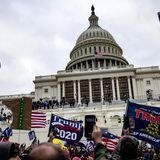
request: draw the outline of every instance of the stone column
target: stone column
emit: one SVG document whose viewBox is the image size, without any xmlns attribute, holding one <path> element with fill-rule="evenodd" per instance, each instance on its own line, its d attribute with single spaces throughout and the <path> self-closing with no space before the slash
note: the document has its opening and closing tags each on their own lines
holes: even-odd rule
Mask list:
<svg viewBox="0 0 160 160">
<path fill-rule="evenodd" d="M 117 68 L 117 61 L 115 59 L 115 65 Z"/>
<path fill-rule="evenodd" d="M 89 69 L 88 62 L 86 59 L 86 70 L 88 70 Z"/>
<path fill-rule="evenodd" d="M 96 68 L 95 67 L 94 60 L 92 60 L 92 69 Z"/>
<path fill-rule="evenodd" d="M 58 94 L 57 99 L 59 103 L 61 99 L 61 85 L 59 81 L 57 85 L 59 86 L 57 86 L 58 90 Z"/>
<path fill-rule="evenodd" d="M 83 70 L 83 65 L 81 61 L 80 65 L 81 63 L 81 70 Z"/>
<path fill-rule="evenodd" d="M 103 79 L 101 77 L 100 82 L 101 94 L 101 102 L 103 103 L 104 96 L 103 87 Z"/>
<path fill-rule="evenodd" d="M 78 70 L 78 64 L 76 64 L 76 70 Z"/>
<path fill-rule="evenodd" d="M 65 82 L 62 82 L 62 97 L 65 97 Z"/>
<path fill-rule="evenodd" d="M 114 77 L 112 77 L 112 88 L 113 100 L 116 100 L 115 87 L 114 81 Z"/>
<path fill-rule="evenodd" d="M 100 60 L 98 60 L 98 70 L 101 66 L 100 65 Z"/>
<path fill-rule="evenodd" d="M 104 63 L 103 68 L 107 68 L 106 65 L 106 59 L 104 59 Z"/>
<path fill-rule="evenodd" d="M 137 89 L 135 78 L 136 77 L 132 77 L 132 83 L 133 87 L 134 99 L 138 98 Z"/>
<path fill-rule="evenodd" d="M 89 79 L 89 93 L 90 103 L 93 103 L 92 94 L 92 88 L 91 79 Z"/>
<path fill-rule="evenodd" d="M 80 84 L 80 80 L 78 80 L 78 104 L 81 104 L 81 97 Z"/>
<path fill-rule="evenodd" d="M 119 68 L 121 68 L 121 61 L 119 64 Z"/>
<path fill-rule="evenodd" d="M 116 81 L 117 91 L 117 95 L 119 101 L 120 99 L 120 95 L 119 84 L 118 77 L 116 77 Z"/>
<path fill-rule="evenodd" d="M 112 67 L 112 60 L 108 61 L 110 62 L 109 66 Z"/>
<path fill-rule="evenodd" d="M 128 75 L 127 80 L 128 78 L 128 83 L 129 95 L 129 99 L 132 99 L 132 94 L 130 81 L 130 77 Z"/>
<path fill-rule="evenodd" d="M 44 94 L 43 90 L 43 87 L 41 85 L 39 88 L 40 96 L 40 98 L 43 98 L 43 92 Z"/>
<path fill-rule="evenodd" d="M 76 87 L 76 81 L 73 81 L 73 90 L 74 98 L 77 102 L 77 98 Z"/>
</svg>

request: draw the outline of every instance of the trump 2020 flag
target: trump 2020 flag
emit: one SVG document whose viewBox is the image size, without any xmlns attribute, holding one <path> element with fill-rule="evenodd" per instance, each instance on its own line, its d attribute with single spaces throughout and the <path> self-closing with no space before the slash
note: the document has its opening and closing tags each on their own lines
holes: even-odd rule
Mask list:
<svg viewBox="0 0 160 160">
<path fill-rule="evenodd" d="M 29 130 L 28 137 L 29 135 L 29 140 L 32 140 L 36 138 L 36 135 L 34 130 L 30 131 Z"/>
<path fill-rule="evenodd" d="M 128 126 L 130 134 L 130 135 L 134 136 L 139 139 L 147 142 L 159 148 L 160 148 L 160 108 L 156 107 L 143 105 L 130 102 L 128 102 L 126 113 L 126 117 L 128 117 L 129 121 L 129 126 Z"/>
<path fill-rule="evenodd" d="M 63 140 L 68 141 L 77 142 L 82 138 L 83 134 L 83 129 L 82 122 L 80 121 L 74 121 L 62 118 L 62 117 L 52 114 L 51 117 L 50 125 L 49 130 L 49 134 L 52 131 L 56 131 L 56 137 Z"/>
</svg>

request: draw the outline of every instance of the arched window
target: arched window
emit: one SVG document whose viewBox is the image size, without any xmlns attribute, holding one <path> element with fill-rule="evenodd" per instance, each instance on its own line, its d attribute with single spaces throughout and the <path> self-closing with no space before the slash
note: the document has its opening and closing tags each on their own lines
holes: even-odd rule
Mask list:
<svg viewBox="0 0 160 160">
<path fill-rule="evenodd" d="M 93 37 L 95 37 L 95 32 L 93 32 Z"/>
<path fill-rule="evenodd" d="M 99 32 L 97 30 L 97 36 L 99 36 Z"/>
<path fill-rule="evenodd" d="M 108 47 L 108 51 L 110 54 L 110 47 Z"/>
<path fill-rule="evenodd" d="M 91 53 L 91 47 L 89 47 L 89 53 Z"/>
<path fill-rule="evenodd" d="M 99 46 L 99 52 L 101 52 L 101 46 Z"/>
<path fill-rule="evenodd" d="M 105 53 L 106 51 L 106 47 L 104 45 L 103 49 Z"/>
<path fill-rule="evenodd" d="M 115 49 L 115 53 L 117 54 L 117 49 Z"/>
<path fill-rule="evenodd" d="M 85 48 L 85 54 L 87 54 L 87 48 Z"/>
<path fill-rule="evenodd" d="M 112 48 L 112 53 L 114 53 L 114 48 Z"/>
</svg>

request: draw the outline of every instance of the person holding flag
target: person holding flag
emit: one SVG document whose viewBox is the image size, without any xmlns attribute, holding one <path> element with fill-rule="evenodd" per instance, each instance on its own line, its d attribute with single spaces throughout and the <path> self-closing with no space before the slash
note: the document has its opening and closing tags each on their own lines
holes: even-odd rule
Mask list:
<svg viewBox="0 0 160 160">
<path fill-rule="evenodd" d="M 106 148 L 105 144 L 102 140 L 101 134 L 102 136 L 101 129 L 97 126 L 95 125 L 93 129 L 92 136 L 93 139 L 96 145 L 94 153 L 94 159 L 97 160 L 110 160 L 108 159 L 117 160 L 136 160 L 138 156 L 138 147 L 139 143 L 137 139 L 135 137 L 129 136 L 125 136 L 121 138 L 111 156 Z"/>
</svg>

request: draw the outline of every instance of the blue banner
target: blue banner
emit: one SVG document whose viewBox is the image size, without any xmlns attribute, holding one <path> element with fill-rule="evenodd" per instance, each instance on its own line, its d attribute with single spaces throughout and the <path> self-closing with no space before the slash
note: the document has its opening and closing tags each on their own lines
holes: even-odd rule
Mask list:
<svg viewBox="0 0 160 160">
<path fill-rule="evenodd" d="M 143 105 L 130 102 L 128 102 L 127 110 L 126 115 L 128 117 L 129 123 L 127 124 L 129 124 L 128 128 L 129 128 L 130 135 L 132 135 L 139 139 L 147 142 L 159 148 L 160 148 L 160 108 L 156 107 Z"/>
<path fill-rule="evenodd" d="M 8 137 L 12 136 L 13 132 L 12 134 L 12 128 L 11 127 L 7 127 L 2 133 L 1 136 L 5 137 L 6 138 L 10 138 Z"/>
<path fill-rule="evenodd" d="M 52 131 L 56 132 L 56 137 L 63 140 L 68 141 L 77 142 L 82 138 L 83 134 L 83 130 L 82 121 L 74 121 L 62 118 L 62 117 L 52 114 L 51 116 L 51 120 L 49 130 L 49 134 Z"/>
<path fill-rule="evenodd" d="M 30 131 L 29 130 L 28 137 L 29 135 L 29 140 L 32 140 L 36 138 L 36 135 L 34 130 Z"/>
</svg>

